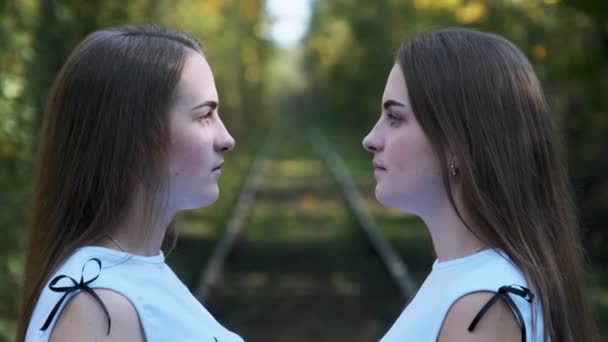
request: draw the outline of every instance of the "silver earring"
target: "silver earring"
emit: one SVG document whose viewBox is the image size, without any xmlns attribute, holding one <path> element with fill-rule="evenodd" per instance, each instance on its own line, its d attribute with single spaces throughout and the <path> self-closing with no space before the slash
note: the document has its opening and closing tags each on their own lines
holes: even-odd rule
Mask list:
<svg viewBox="0 0 608 342">
<path fill-rule="evenodd" d="M 456 176 L 458 171 L 455 164 L 455 160 L 453 159 L 452 159 L 449 166 L 451 175 L 454 176 Z"/>
</svg>

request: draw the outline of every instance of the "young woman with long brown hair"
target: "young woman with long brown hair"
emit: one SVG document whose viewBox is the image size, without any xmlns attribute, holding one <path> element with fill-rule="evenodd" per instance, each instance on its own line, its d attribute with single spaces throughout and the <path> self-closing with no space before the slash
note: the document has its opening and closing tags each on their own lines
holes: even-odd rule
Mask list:
<svg viewBox="0 0 608 342">
<path fill-rule="evenodd" d="M 17 335 L 19 341 L 242 341 L 240 337 L 223 328 L 190 293 L 165 262 L 161 246 L 167 240 L 170 223 L 177 211 L 209 205 L 217 199 L 219 193 L 217 181 L 221 173 L 223 154 L 233 148 L 234 141 L 218 116 L 218 97 L 212 72 L 197 41 L 186 34 L 155 26 L 122 26 L 99 30 L 91 34 L 74 50 L 57 76 L 50 92 L 44 114 L 27 252 L 23 297 Z"/>
<path fill-rule="evenodd" d="M 593 323 L 584 297 L 579 239 L 570 190 L 560 156 L 559 138 L 538 80 L 528 60 L 513 44 L 499 36 L 465 29 L 450 29 L 423 33 L 402 44 L 388 79 L 383 97 L 382 115 L 376 125 L 363 141 L 364 147 L 374 154 L 375 195 L 381 203 L 418 216 L 427 224 L 437 257 L 430 273 L 416 294 L 381 342 L 406 341 L 593 341 L 594 335 Z"/>
</svg>

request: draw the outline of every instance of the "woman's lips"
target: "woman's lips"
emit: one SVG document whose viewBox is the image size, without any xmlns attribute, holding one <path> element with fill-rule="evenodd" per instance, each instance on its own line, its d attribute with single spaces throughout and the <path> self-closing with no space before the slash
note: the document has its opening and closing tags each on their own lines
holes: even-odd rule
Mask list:
<svg viewBox="0 0 608 342">
<path fill-rule="evenodd" d="M 374 171 L 386 171 L 386 168 L 380 164 L 376 162 L 373 162 L 373 167 Z"/>
</svg>

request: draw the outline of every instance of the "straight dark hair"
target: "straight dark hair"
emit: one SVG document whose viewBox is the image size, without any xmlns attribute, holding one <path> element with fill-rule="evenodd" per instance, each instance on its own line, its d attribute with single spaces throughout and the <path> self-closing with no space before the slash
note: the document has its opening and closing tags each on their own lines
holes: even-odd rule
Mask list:
<svg viewBox="0 0 608 342">
<path fill-rule="evenodd" d="M 570 186 L 560 157 L 561 147 L 555 123 L 546 103 L 540 84 L 527 58 L 511 43 L 498 35 L 457 28 L 422 33 L 402 44 L 396 60 L 405 77 L 414 114 L 444 166 L 449 164 L 446 148 L 456 155 L 461 180 L 463 213 L 458 213 L 465 225 L 489 247 L 502 249 L 522 271 L 541 304 L 544 322 L 532 322 L 544 325 L 544 341 L 593 341 L 596 337 L 593 323 L 583 290 L 582 257 L 577 223 Z M 444 183 L 452 205 L 456 208 L 450 189 L 450 179 L 447 166 L 443 172 Z M 533 307 L 533 317 L 538 316 Z"/>
<path fill-rule="evenodd" d="M 26 256 L 24 287 L 17 330 L 17 341 L 23 341 L 34 308 L 44 285 L 52 274 L 77 248 L 99 241 L 120 222 L 138 190 L 145 192 L 146 214 L 152 214 L 152 208 L 158 208 L 160 184 L 167 173 L 167 148 L 169 141 L 169 121 L 168 116 L 185 61 L 189 54 L 202 53 L 200 42 L 188 35 L 158 26 L 130 25 L 103 29 L 90 34 L 71 54 L 53 83 L 44 112 L 32 206 L 32 212 Z"/>
</svg>

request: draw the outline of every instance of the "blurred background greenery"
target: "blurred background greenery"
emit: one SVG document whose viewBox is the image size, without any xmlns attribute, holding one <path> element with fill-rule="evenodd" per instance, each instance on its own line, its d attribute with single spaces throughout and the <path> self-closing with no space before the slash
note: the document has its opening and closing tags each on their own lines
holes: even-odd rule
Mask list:
<svg viewBox="0 0 608 342">
<path fill-rule="evenodd" d="M 298 43 L 282 44 L 271 31 L 279 19 L 264 0 L 0 0 L 0 226 L 3 231 L 0 241 L 0 341 L 12 339 L 20 289 L 29 200 L 40 118 L 48 87 L 70 51 L 88 33 L 100 27 L 125 23 L 159 23 L 192 33 L 203 41 L 207 57 L 214 71 L 222 105 L 221 114 L 237 141 L 237 150 L 227 157 L 228 166 L 222 181 L 222 197 L 215 206 L 182 214 L 175 222 L 183 236 L 169 261 L 191 289 L 229 215 L 247 171 L 272 123 L 280 122 L 285 133 L 280 147 L 274 152 L 273 178 L 264 181 L 260 191 L 271 195 L 256 206 L 246 229 L 252 232 L 251 241 L 291 241 L 305 239 L 300 222 L 306 218 L 332 222 L 333 227 L 356 225 L 343 210 L 344 205 L 332 184 L 312 195 L 291 190 L 289 186 L 309 187 L 328 175 L 321 167 L 302 129 L 313 123 L 323 128 L 342 155 L 382 229 L 412 269 L 416 278 L 421 281 L 432 260 L 429 241 L 419 222 L 378 206 L 373 199 L 369 158 L 359 146 L 362 138 L 377 119 L 381 94 L 398 45 L 414 33 L 438 27 L 461 26 L 500 33 L 520 47 L 534 64 L 555 114 L 559 117 L 567 148 L 566 158 L 576 192 L 583 236 L 589 264 L 588 292 L 601 328 L 608 326 L 608 97 L 608 2 L 597 0 L 303 0 L 310 12 L 309 27 Z M 283 183 L 286 192 L 294 192 L 294 214 L 266 218 L 284 199 L 275 192 Z M 336 243 L 349 245 L 353 234 L 335 234 L 331 232 L 317 236 L 336 238 Z M 328 192 L 336 192 L 329 202 L 318 200 Z M 278 1 L 284 7 L 295 6 L 296 1 Z M 393 311 L 385 318 L 391 322 L 396 316 Z M 280 234 L 270 228 L 281 226 Z M 267 248 L 280 248 L 270 242 Z"/>
</svg>

